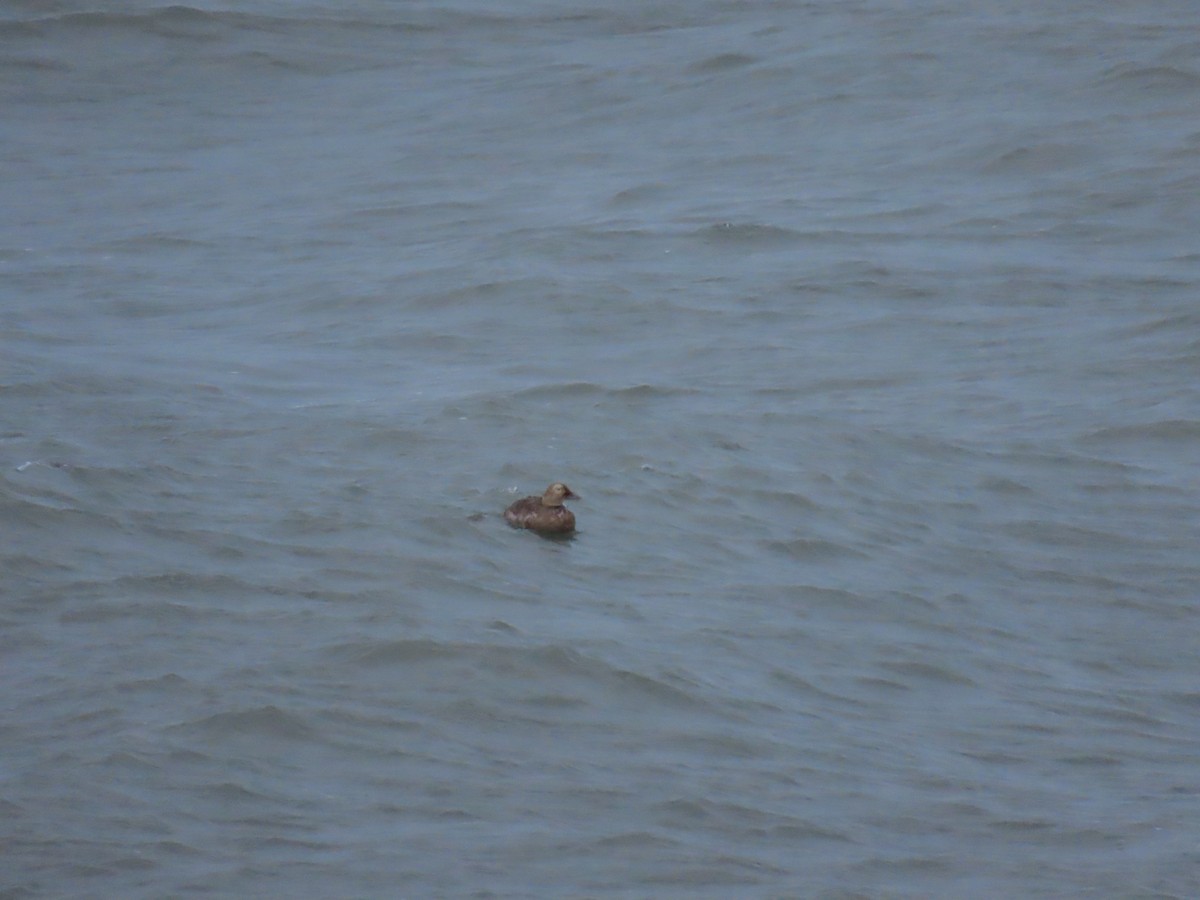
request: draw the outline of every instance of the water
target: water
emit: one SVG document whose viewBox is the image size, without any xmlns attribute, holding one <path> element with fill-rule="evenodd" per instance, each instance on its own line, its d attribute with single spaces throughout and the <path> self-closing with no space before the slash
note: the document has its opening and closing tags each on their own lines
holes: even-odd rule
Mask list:
<svg viewBox="0 0 1200 900">
<path fill-rule="evenodd" d="M 1200 283 L 1200 33 L 1191 4 L 620 3 L 85 4 L 22 0 L 0 12 L 0 490 L 4 698 L 0 897 L 1193 897 L 1200 893 L 1198 618 Z M 561 478 L 578 493 L 579 537 L 564 544 L 507 529 L 499 513 L 513 499 Z"/>
</svg>

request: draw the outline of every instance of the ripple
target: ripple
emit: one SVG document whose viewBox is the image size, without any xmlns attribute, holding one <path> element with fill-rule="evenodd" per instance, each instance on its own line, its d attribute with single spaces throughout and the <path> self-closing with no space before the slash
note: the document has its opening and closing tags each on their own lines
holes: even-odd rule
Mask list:
<svg viewBox="0 0 1200 900">
<path fill-rule="evenodd" d="M 229 736 L 244 737 L 261 737 L 294 740 L 306 740 L 312 738 L 316 733 L 304 717 L 286 711 L 272 704 L 264 706 L 214 714 L 205 718 L 175 727 L 205 734 L 209 738 L 218 739 Z"/>
</svg>

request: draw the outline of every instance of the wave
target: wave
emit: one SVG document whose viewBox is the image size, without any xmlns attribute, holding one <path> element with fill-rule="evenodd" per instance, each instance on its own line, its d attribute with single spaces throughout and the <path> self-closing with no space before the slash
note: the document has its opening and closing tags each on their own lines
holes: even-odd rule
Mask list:
<svg viewBox="0 0 1200 900">
<path fill-rule="evenodd" d="M 58 34 L 117 30 L 171 37 L 198 39 L 211 39 L 217 30 L 230 26 L 265 29 L 281 24 L 286 20 L 229 11 L 214 12 L 181 5 L 172 5 L 141 12 L 75 12 L 24 20 L 0 22 L 0 38 L 37 37 L 45 38 Z"/>
<path fill-rule="evenodd" d="M 257 736 L 269 738 L 304 739 L 314 736 L 315 731 L 302 716 L 281 709 L 277 706 L 269 704 L 264 706 L 218 713 L 179 727 L 190 731 L 197 730 L 218 738 L 226 735 L 237 736 Z"/>
<path fill-rule="evenodd" d="M 769 224 L 724 222 L 713 224 L 700 229 L 693 234 L 697 237 L 712 244 L 744 247 L 774 247 L 798 243 L 805 239 L 806 235 L 794 230 Z"/>
<path fill-rule="evenodd" d="M 1182 442 L 1190 446 L 1200 437 L 1200 421 L 1189 419 L 1171 419 L 1134 425 L 1112 426 L 1096 429 L 1083 436 L 1082 440 L 1085 444 L 1130 441 L 1137 442 L 1149 441 L 1174 443 Z"/>
<path fill-rule="evenodd" d="M 211 40 L 227 29 L 273 31 L 297 28 L 340 29 L 403 32 L 460 32 L 473 30 L 494 31 L 556 25 L 577 26 L 593 31 L 598 24 L 605 33 L 627 34 L 668 27 L 658 20 L 637 20 L 619 11 L 567 10 L 544 12 L 537 10 L 475 10 L 434 5 L 409 5 L 401 11 L 394 4 L 360 4 L 353 8 L 297 6 L 296 15 L 275 15 L 203 9 L 181 4 L 169 4 L 135 12 L 97 11 L 69 12 L 0 22 L 0 38 L 44 37 L 63 32 L 123 31 L 190 40 Z M 737 54 L 727 54 L 714 58 L 717 67 L 736 65 Z"/>
<path fill-rule="evenodd" d="M 549 705 L 555 709 L 578 705 L 590 705 L 587 690 L 598 688 L 605 694 L 618 693 L 627 702 L 666 706 L 678 709 L 700 709 L 709 705 L 693 688 L 663 677 L 625 669 L 574 649 L 560 645 L 509 646 L 490 643 L 444 642 L 427 639 L 402 639 L 386 641 L 365 641 L 340 644 L 329 649 L 327 655 L 357 666 L 374 667 L 448 667 L 458 669 L 462 677 L 488 677 L 511 682 L 554 684 L 555 702 Z M 546 692 L 540 689 L 534 696 L 535 705 L 546 705 Z"/>
<path fill-rule="evenodd" d="M 1170 65 L 1154 66 L 1144 66 L 1133 63 L 1125 63 L 1110 68 L 1101 75 L 1099 83 L 1103 85 L 1134 89 L 1140 93 L 1153 93 L 1168 94 L 1185 92 L 1191 95 L 1200 88 L 1200 74 Z"/>
</svg>

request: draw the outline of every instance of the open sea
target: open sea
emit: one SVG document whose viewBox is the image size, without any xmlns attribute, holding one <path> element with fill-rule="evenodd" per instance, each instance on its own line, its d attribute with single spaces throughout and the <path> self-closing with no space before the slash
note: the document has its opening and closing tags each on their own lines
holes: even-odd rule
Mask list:
<svg viewBox="0 0 1200 900">
<path fill-rule="evenodd" d="M 913 0 L 186 0 L 5 0 L 0 22 L 0 898 L 622 898 L 879 900 L 1053 898 L 1192 900 L 1200 895 L 1200 9 L 1193 0 Z M 553 542 L 505 526 L 503 508 L 555 480 L 576 491 L 577 537 Z"/>
</svg>

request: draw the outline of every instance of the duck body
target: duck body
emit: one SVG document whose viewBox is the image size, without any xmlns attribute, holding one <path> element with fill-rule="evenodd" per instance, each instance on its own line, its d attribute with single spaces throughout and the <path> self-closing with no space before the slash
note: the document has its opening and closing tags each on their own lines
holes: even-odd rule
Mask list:
<svg viewBox="0 0 1200 900">
<path fill-rule="evenodd" d="M 573 533 L 575 529 L 575 515 L 562 504 L 564 499 L 578 497 L 563 483 L 552 483 L 541 496 L 533 495 L 516 501 L 507 508 L 504 514 L 506 521 L 514 527 L 528 529 L 545 535 L 563 535 Z"/>
</svg>

